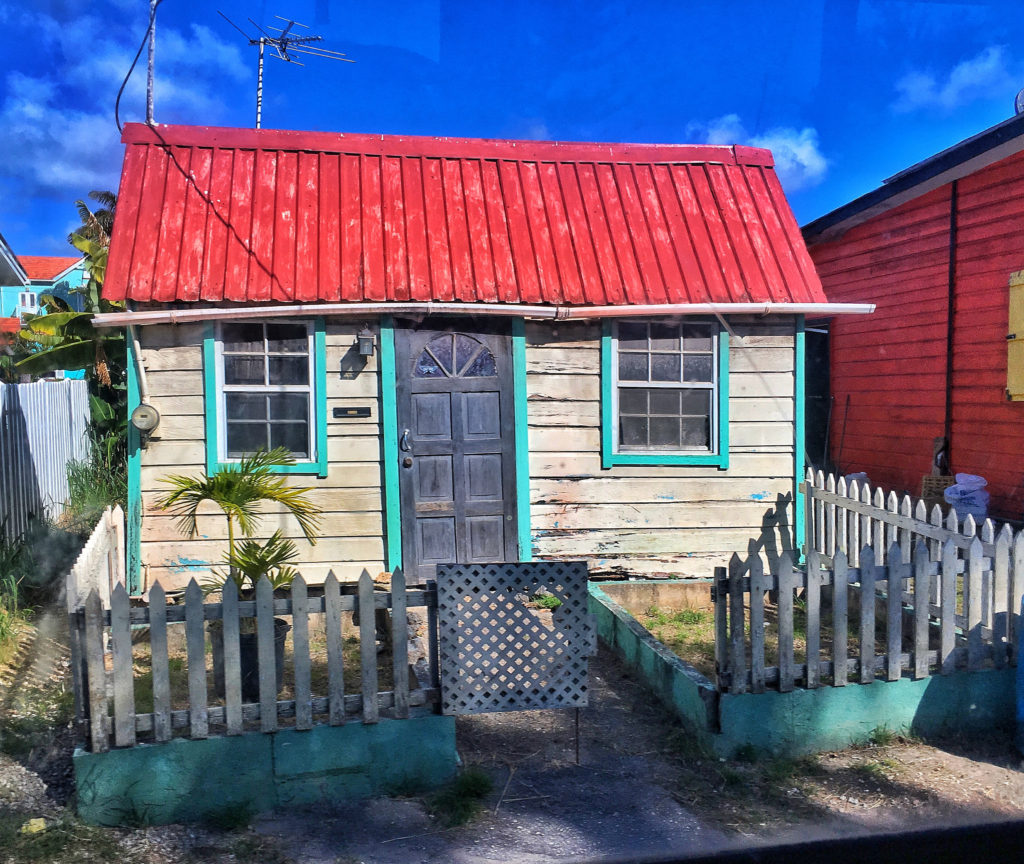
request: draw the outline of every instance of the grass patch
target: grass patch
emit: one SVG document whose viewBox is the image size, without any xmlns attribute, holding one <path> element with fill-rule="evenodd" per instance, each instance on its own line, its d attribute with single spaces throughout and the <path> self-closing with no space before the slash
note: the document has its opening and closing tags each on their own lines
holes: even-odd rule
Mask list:
<svg viewBox="0 0 1024 864">
<path fill-rule="evenodd" d="M 531 599 L 533 604 L 542 609 L 554 610 L 563 605 L 561 600 L 553 594 L 547 593 L 537 593 Z"/>
<path fill-rule="evenodd" d="M 441 790 L 427 799 L 427 807 L 430 813 L 446 827 L 454 827 L 466 824 L 476 818 L 482 808 L 483 799 L 492 791 L 493 783 L 491 778 L 482 768 L 470 766 L 459 774 L 453 781 Z"/>
<path fill-rule="evenodd" d="M 65 862 L 124 860 L 124 853 L 110 832 L 100 828 L 90 826 L 70 816 L 63 816 L 55 820 L 47 820 L 44 829 L 35 833 L 23 832 L 23 828 L 31 817 L 27 814 L 14 812 L 0 812 L 0 849 L 4 853 L 4 861 L 14 864 L 25 862 Z"/>
<path fill-rule="evenodd" d="M 685 609 L 674 611 L 662 610 L 655 606 L 647 609 L 639 617 L 639 622 L 663 644 L 707 677 L 713 679 L 715 672 L 714 632 L 713 614 L 709 611 L 694 609 Z"/>
</svg>

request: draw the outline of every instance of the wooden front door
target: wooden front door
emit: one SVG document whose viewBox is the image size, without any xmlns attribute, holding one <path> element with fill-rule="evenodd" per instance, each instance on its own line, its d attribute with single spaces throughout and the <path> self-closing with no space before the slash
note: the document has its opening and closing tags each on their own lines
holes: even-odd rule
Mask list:
<svg viewBox="0 0 1024 864">
<path fill-rule="evenodd" d="M 396 327 L 396 372 L 403 557 L 403 567 L 410 581 L 421 582 L 434 576 L 436 564 L 511 561 L 518 560 L 515 494 L 515 454 L 511 339 L 506 331 L 463 322 L 441 323 L 429 319 L 419 326 Z"/>
</svg>

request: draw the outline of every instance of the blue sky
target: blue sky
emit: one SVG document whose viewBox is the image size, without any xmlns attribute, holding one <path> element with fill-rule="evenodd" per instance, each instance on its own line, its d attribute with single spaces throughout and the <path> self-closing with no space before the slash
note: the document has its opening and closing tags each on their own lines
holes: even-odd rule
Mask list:
<svg viewBox="0 0 1024 864">
<path fill-rule="evenodd" d="M 1012 115 L 1014 94 L 1024 86 L 1024 15 L 1010 2 L 892 2 L 888 0 L 806 0 L 799 2 L 604 0 L 391 0 L 220 0 L 216 3 L 164 0 L 158 11 L 155 115 L 157 122 L 233 126 L 254 126 L 256 51 L 216 13 L 218 8 L 252 33 L 247 17 L 272 26 L 275 14 L 291 16 L 325 37 L 324 46 L 348 54 L 356 64 L 306 58 L 304 68 L 267 59 L 263 127 L 430 135 L 616 141 L 743 143 L 772 148 L 789 199 L 802 224 L 879 185 L 886 176 Z M 0 0 L 0 24 L 6 37 L 0 78 L 0 231 L 18 254 L 74 254 L 63 238 L 76 223 L 73 202 L 91 190 L 117 187 L 122 151 L 114 121 L 114 98 L 145 31 L 149 0 L 34 0 L 18 3 Z M 120 105 L 122 120 L 144 120 L 145 53 Z"/>
</svg>

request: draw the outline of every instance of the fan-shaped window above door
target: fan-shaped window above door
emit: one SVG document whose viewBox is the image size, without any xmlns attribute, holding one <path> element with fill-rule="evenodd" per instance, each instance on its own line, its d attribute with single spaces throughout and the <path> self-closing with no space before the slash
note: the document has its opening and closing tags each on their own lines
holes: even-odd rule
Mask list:
<svg viewBox="0 0 1024 864">
<path fill-rule="evenodd" d="M 497 375 L 495 360 L 490 350 L 478 340 L 465 334 L 447 333 L 436 337 L 427 343 L 415 364 L 414 375 L 418 378 L 457 378 L 492 377 Z"/>
</svg>

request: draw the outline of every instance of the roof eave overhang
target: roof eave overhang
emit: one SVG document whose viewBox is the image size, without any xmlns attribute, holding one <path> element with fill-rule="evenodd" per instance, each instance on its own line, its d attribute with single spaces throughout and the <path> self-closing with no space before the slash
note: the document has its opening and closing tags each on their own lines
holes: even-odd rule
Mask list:
<svg viewBox="0 0 1024 864">
<path fill-rule="evenodd" d="M 852 228 L 918 197 L 1020 152 L 1024 150 L 1024 114 L 1009 119 L 888 178 L 882 186 L 834 210 L 803 226 L 802 230 L 805 242 L 809 245 L 835 240 Z"/>
<path fill-rule="evenodd" d="M 821 317 L 850 314 L 869 314 L 875 310 L 875 304 L 835 303 L 786 303 L 766 302 L 667 304 L 608 306 L 575 306 L 426 302 L 319 303 L 248 306 L 202 307 L 119 312 L 96 315 L 92 320 L 96 327 L 140 326 L 158 324 L 180 324 L 222 320 L 294 317 L 320 315 L 349 317 L 384 314 L 413 316 L 438 315 L 485 315 L 542 319 L 575 320 L 651 316 L 733 315 L 739 314 L 770 315 L 811 315 Z"/>
</svg>

